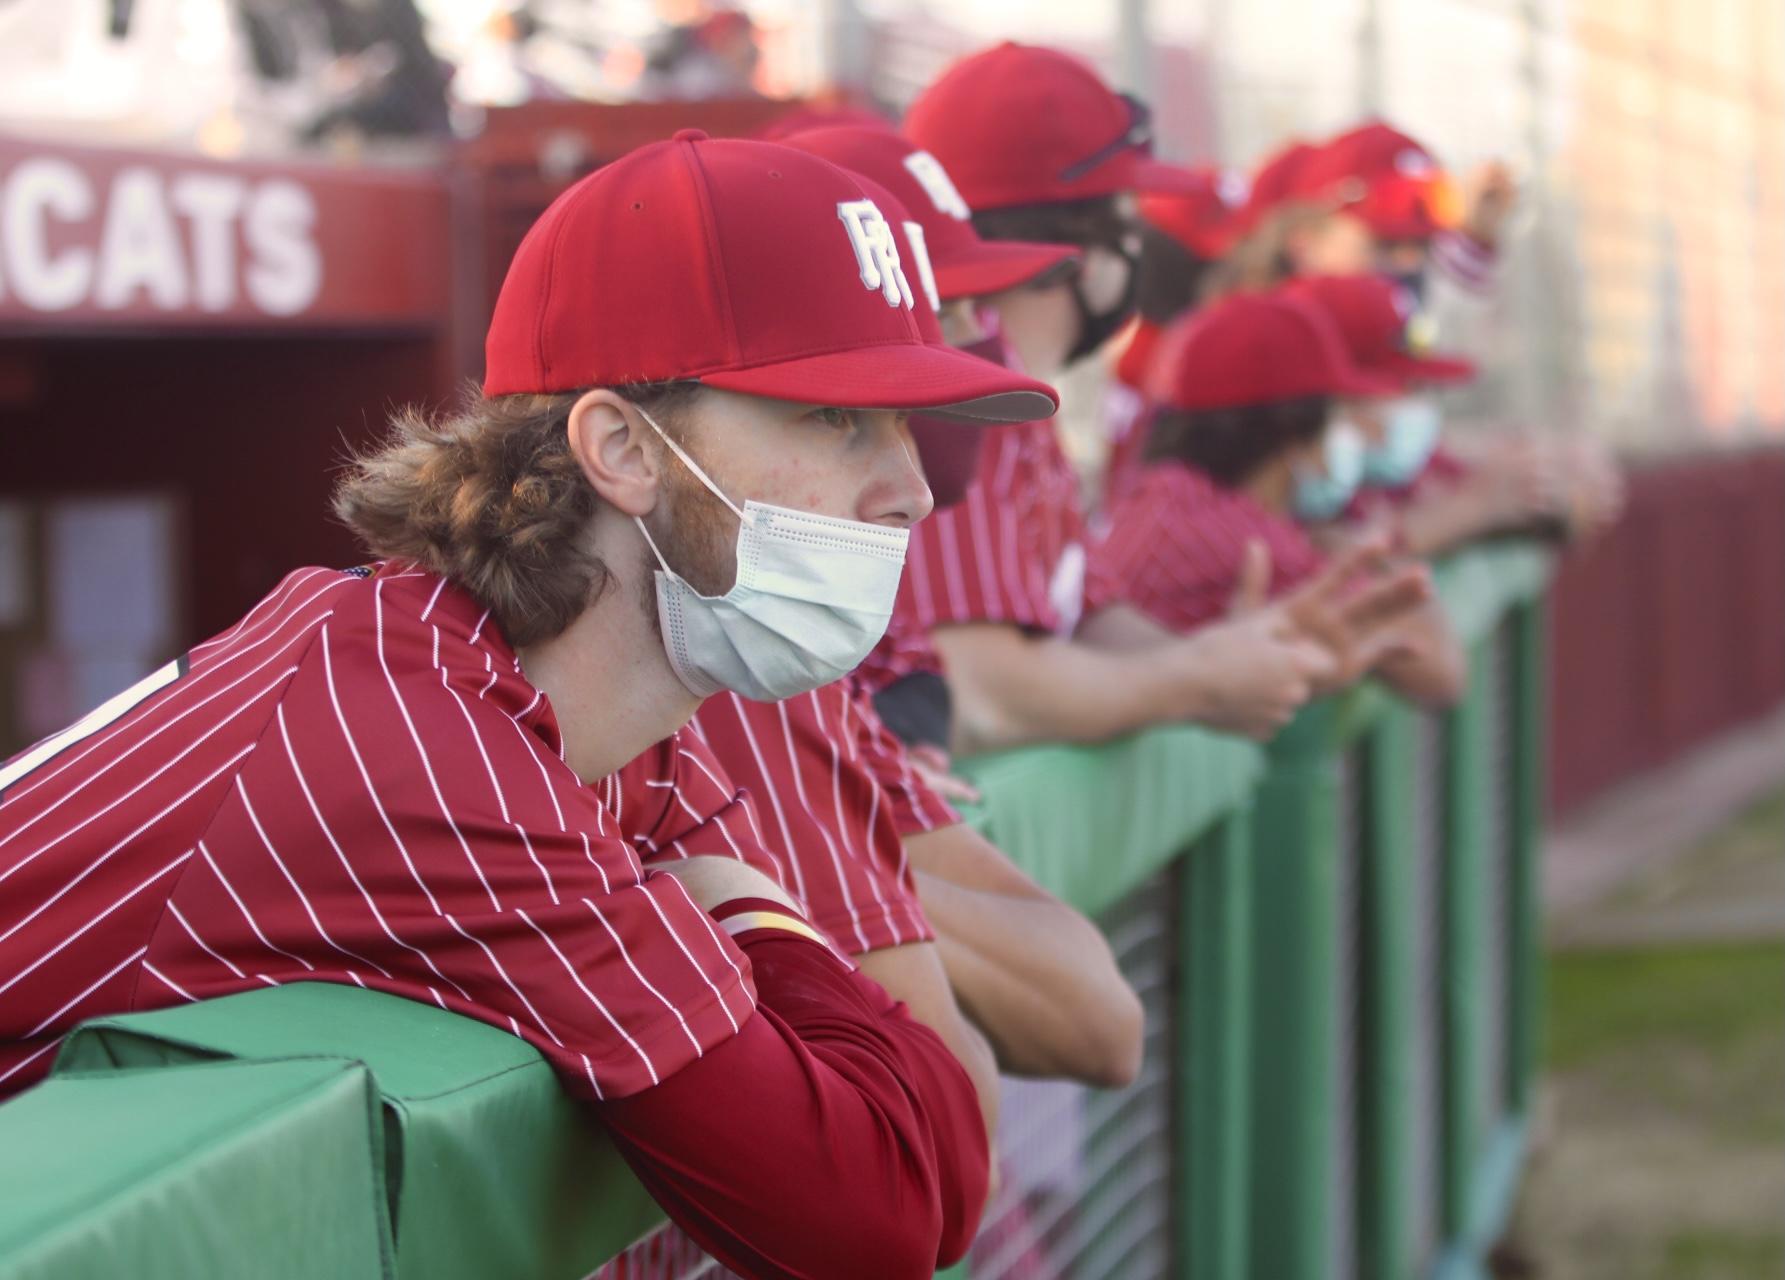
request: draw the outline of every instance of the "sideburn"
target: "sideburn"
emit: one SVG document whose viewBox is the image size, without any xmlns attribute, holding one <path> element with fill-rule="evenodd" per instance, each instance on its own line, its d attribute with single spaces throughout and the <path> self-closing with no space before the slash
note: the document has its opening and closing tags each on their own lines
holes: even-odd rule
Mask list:
<svg viewBox="0 0 1785 1280">
<path fill-rule="evenodd" d="M 683 467 L 673 454 L 665 450 L 664 488 L 667 501 L 661 526 L 653 522 L 651 533 L 669 566 L 700 594 L 713 597 L 725 595 L 735 583 L 738 520 L 731 510 Z M 654 575 L 645 575 L 649 613 L 656 618 Z M 647 547 L 642 550 L 650 569 L 659 567 Z"/>
</svg>

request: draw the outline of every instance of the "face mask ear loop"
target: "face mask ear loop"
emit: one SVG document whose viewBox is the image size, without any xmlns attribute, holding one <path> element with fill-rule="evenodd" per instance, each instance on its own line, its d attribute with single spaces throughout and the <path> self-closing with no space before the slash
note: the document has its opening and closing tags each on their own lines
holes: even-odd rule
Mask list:
<svg viewBox="0 0 1785 1280">
<path fill-rule="evenodd" d="M 754 525 L 754 516 L 739 508 L 729 498 L 679 444 L 668 435 L 642 407 L 634 404 L 640 415 L 657 433 L 667 446 L 691 473 L 706 487 L 744 524 Z"/>
<path fill-rule="evenodd" d="M 661 568 L 663 572 L 673 579 L 683 581 L 680 577 L 667 563 L 649 532 L 642 519 L 635 516 L 634 519 L 636 524 Z"/>
</svg>

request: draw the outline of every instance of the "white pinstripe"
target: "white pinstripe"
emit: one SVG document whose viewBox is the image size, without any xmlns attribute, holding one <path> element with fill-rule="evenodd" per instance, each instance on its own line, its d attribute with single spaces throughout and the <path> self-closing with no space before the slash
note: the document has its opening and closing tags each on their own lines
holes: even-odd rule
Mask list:
<svg viewBox="0 0 1785 1280">
<path fill-rule="evenodd" d="M 124 969 L 145 955 L 147 950 L 146 944 L 129 955 L 72 999 L 41 1021 L 24 1035 L 24 1039 L 34 1038 L 56 1023 L 66 1014 L 119 974 Z"/>
<path fill-rule="evenodd" d="M 489 897 L 493 909 L 501 911 L 501 905 L 463 835 L 441 791 L 429 757 L 390 670 L 384 646 L 382 593 L 383 583 L 378 581 L 374 583 L 375 647 L 379 665 L 414 747 L 442 816 Z"/>
<path fill-rule="evenodd" d="M 398 937 L 352 866 L 323 816 L 299 764 L 288 731 L 281 706 L 275 710 L 275 718 L 294 779 L 326 840 L 383 932 L 396 945 L 420 958 L 436 976 L 449 985 L 469 1002 L 470 995 L 443 972 L 428 953 Z M 420 878 L 412 864 L 409 868 L 420 886 Z M 421 885 L 424 895 L 428 892 L 425 885 Z M 387 830 L 390 824 L 386 818 Z"/>
<path fill-rule="evenodd" d="M 190 850 L 145 879 L 83 925 L 70 933 L 54 946 L 0 984 L 0 995 L 10 989 L 68 947 L 114 912 L 169 872 L 183 865 L 192 856 Z"/>
<path fill-rule="evenodd" d="M 76 877 L 7 930 L 0 934 L 0 942 L 4 942 L 36 919 L 138 836 L 232 768 L 253 750 L 251 743 L 190 790 L 109 848 Z"/>
</svg>

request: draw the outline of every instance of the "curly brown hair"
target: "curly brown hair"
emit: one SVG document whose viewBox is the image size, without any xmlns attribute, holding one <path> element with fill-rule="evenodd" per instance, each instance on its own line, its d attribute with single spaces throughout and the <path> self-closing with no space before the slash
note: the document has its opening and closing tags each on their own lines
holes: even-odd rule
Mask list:
<svg viewBox="0 0 1785 1280">
<path fill-rule="evenodd" d="M 587 529 L 601 501 L 569 449 L 567 424 L 571 410 L 586 391 L 485 397 L 473 386 L 458 410 L 437 417 L 413 406 L 394 414 L 387 441 L 351 460 L 333 495 L 333 510 L 377 558 L 413 562 L 456 583 L 489 608 L 509 643 L 519 648 L 557 635 L 607 590 L 612 572 L 588 547 Z M 637 384 L 613 390 L 643 407 L 670 432 L 675 412 L 699 390 L 695 383 Z"/>
</svg>

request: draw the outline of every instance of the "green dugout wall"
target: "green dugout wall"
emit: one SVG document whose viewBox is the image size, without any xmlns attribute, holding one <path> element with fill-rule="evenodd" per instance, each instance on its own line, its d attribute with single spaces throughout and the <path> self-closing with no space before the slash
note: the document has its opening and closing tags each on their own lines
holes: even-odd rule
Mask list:
<svg viewBox="0 0 1785 1280">
<path fill-rule="evenodd" d="M 959 1277 L 1193 1277 L 1214 1280 L 1440 1280 L 1476 1276 L 1511 1203 L 1522 1159 L 1538 1029 L 1537 832 L 1541 803 L 1545 555 L 1514 544 L 1472 552 L 1440 568 L 1439 589 L 1474 658 L 1469 698 L 1442 717 L 1414 711 L 1371 687 L 1311 708 L 1266 750 L 1189 728 L 1159 730 L 1098 748 L 1045 747 L 962 762 L 986 795 L 971 817 L 1047 887 L 1099 918 L 1149 1011 L 1146 1063 L 1134 1087 L 1116 1093 L 1051 1082 L 1010 1081 L 999 1140 L 1004 1186 Z M 65 1043 L 50 1081 L 0 1108 L 0 1280 L 19 1277 L 577 1278 L 659 1227 L 661 1216 L 533 1049 L 496 1029 L 378 993 L 306 983 L 87 1025 Z"/>
</svg>

